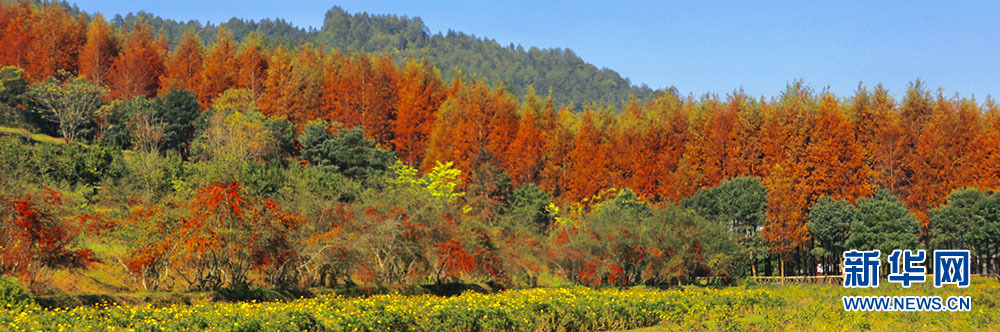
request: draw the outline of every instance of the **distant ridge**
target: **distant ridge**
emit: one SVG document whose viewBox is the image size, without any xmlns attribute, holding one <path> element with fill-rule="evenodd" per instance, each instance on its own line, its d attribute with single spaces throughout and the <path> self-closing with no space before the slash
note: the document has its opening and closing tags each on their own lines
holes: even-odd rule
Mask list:
<svg viewBox="0 0 1000 332">
<path fill-rule="evenodd" d="M 269 45 L 281 44 L 293 47 L 305 43 L 314 43 L 328 50 L 336 49 L 342 52 L 387 53 L 398 60 L 414 57 L 428 56 L 441 73 L 444 79 L 449 80 L 459 73 L 466 77 L 474 75 L 491 83 L 502 82 L 507 90 L 521 97 L 531 85 L 538 94 L 544 95 L 551 90 L 556 103 L 565 105 L 572 104 L 579 110 L 585 103 L 599 103 L 616 107 L 633 96 L 644 101 L 657 92 L 645 85 L 637 86 L 611 69 L 601 69 L 585 62 L 569 49 L 525 47 L 513 44 L 502 46 L 493 40 L 450 30 L 445 33 L 432 34 L 419 17 L 357 13 L 352 15 L 339 7 L 334 7 L 326 13 L 323 26 L 319 30 L 299 28 L 282 19 L 247 20 L 235 18 L 220 24 L 204 24 L 194 20 L 183 22 L 162 18 L 146 12 L 131 13 L 125 16 L 117 15 L 109 20 L 118 28 L 128 28 L 141 18 L 156 31 L 163 31 L 175 47 L 186 30 L 193 29 L 206 44 L 215 41 L 218 26 L 225 27 L 238 42 L 253 32 L 260 33 Z"/>
</svg>

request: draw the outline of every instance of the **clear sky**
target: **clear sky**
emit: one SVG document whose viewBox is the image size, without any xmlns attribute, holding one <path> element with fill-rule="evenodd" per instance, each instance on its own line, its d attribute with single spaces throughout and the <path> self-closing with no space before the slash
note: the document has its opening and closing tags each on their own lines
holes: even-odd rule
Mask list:
<svg viewBox="0 0 1000 332">
<path fill-rule="evenodd" d="M 894 95 L 901 96 L 910 82 L 920 77 L 932 89 L 942 88 L 946 95 L 976 96 L 981 102 L 986 95 L 1000 96 L 1000 2 L 900 1 L 799 1 L 777 2 L 736 1 L 728 2 L 704 1 L 680 2 L 658 1 L 472 1 L 460 2 L 425 0 L 393 1 L 200 1 L 182 0 L 149 2 L 122 0 L 90 0 L 74 2 L 83 10 L 109 16 L 142 10 L 170 19 L 221 22 L 233 17 L 252 19 L 281 17 L 301 27 L 321 27 L 325 12 L 336 4 L 351 13 L 362 12 L 421 17 L 432 33 L 450 29 L 493 39 L 502 45 L 515 44 L 545 48 L 568 47 L 590 64 L 615 70 L 636 84 L 645 83 L 654 88 L 675 86 L 684 94 L 716 93 L 723 95 L 740 88 L 755 96 L 777 96 L 791 80 L 800 78 L 817 90 L 827 89 L 841 96 L 853 94 L 860 81 L 870 86 L 882 82 Z"/>
</svg>

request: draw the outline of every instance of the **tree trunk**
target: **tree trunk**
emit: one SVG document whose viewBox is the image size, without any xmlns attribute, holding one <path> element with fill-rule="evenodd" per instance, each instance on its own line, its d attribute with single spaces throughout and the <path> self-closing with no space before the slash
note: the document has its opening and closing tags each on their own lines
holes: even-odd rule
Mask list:
<svg viewBox="0 0 1000 332">
<path fill-rule="evenodd" d="M 1000 263 L 1000 255 L 997 254 L 997 248 L 993 248 L 989 250 L 991 254 L 992 252 L 992 256 L 990 256 L 990 261 L 993 262 L 990 266 L 990 273 L 997 274 L 997 264 Z"/>
<path fill-rule="evenodd" d="M 843 273 L 843 255 L 841 254 L 842 255 L 838 255 L 837 264 L 836 270 L 841 274 Z M 932 271 L 934 270 L 928 269 L 928 271 Z"/>
<path fill-rule="evenodd" d="M 765 275 L 769 276 L 773 276 L 772 262 L 773 258 L 772 257 L 768 257 L 765 261 Z"/>
<path fill-rule="evenodd" d="M 785 284 L 785 259 L 783 256 L 780 261 L 780 272 L 781 279 L 780 277 L 781 282 L 781 286 Z"/>
</svg>

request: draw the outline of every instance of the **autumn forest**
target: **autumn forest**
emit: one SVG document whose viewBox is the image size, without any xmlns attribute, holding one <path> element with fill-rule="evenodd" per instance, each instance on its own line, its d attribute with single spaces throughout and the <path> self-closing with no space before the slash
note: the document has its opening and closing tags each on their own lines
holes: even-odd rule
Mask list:
<svg viewBox="0 0 1000 332">
<path fill-rule="evenodd" d="M 837 96 L 795 80 L 779 96 L 759 97 L 736 92 L 685 97 L 670 89 L 574 104 L 553 89 L 509 88 L 505 82 L 472 72 L 443 76 L 431 56 L 322 46 L 310 41 L 282 43 L 254 31 L 237 40 L 224 28 L 216 28 L 213 40 L 202 40 L 193 28 L 174 41 L 141 19 L 125 27 L 53 2 L 2 1 L 0 9 L 0 272 L 19 279 L 35 291 L 100 292 L 163 290 L 214 290 L 232 287 L 370 286 L 431 283 L 483 283 L 505 289 L 567 283 L 595 286 L 730 284 L 749 276 L 840 274 L 840 253 L 846 249 L 971 249 L 974 273 L 995 273 L 1000 265 L 1000 137 L 1000 106 L 994 100 L 945 95 L 917 80 L 898 97 L 880 85 L 859 87 L 852 96 Z M 101 282 L 71 281 L 82 274 Z"/>
</svg>

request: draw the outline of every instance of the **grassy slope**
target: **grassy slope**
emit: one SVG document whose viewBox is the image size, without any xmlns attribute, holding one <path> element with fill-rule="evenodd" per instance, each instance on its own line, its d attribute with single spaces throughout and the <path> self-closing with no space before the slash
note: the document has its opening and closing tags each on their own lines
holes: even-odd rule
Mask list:
<svg viewBox="0 0 1000 332">
<path fill-rule="evenodd" d="M 66 142 L 61 138 L 57 138 L 42 134 L 33 133 L 25 129 L 19 128 L 0 126 L 0 135 L 7 135 L 19 137 L 24 138 L 38 142 L 42 143 L 57 144 L 63 144 Z"/>
</svg>

